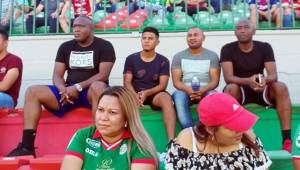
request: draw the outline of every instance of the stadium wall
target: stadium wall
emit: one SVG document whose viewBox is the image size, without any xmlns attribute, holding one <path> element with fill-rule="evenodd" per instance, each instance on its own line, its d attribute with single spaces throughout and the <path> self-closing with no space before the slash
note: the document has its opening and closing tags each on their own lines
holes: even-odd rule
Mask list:
<svg viewBox="0 0 300 170">
<path fill-rule="evenodd" d="M 58 35 L 54 36 L 22 36 L 10 37 L 9 51 L 18 55 L 23 59 L 24 68 L 22 85 L 19 100 L 17 107 L 23 107 L 25 91 L 28 86 L 35 84 L 50 84 L 52 80 L 51 80 L 56 53 L 59 46 L 62 42 L 72 39 L 73 35 Z M 288 85 L 293 104 L 300 104 L 300 71 L 299 67 L 300 61 L 299 56 L 300 30 L 262 30 L 256 32 L 254 39 L 262 41 L 269 42 L 273 47 L 277 64 L 277 69 L 279 73 L 279 80 L 284 82 Z M 110 78 L 110 85 L 122 85 L 122 75 L 125 59 L 128 55 L 141 49 L 140 35 L 137 31 L 130 34 L 97 34 L 96 36 L 106 39 L 112 42 L 116 52 L 117 59 L 112 71 Z M 174 54 L 187 47 L 185 37 L 187 33 L 160 33 L 160 43 L 157 49 L 157 51 L 172 60 Z M 214 51 L 219 54 L 222 46 L 227 43 L 235 40 L 234 31 L 221 31 L 217 32 L 205 32 L 206 37 L 203 46 Z M 222 77 L 218 88 L 218 92 L 222 90 L 224 86 L 224 81 Z M 174 90 L 172 82 L 170 79 L 168 87 L 168 92 L 173 92 Z"/>
</svg>

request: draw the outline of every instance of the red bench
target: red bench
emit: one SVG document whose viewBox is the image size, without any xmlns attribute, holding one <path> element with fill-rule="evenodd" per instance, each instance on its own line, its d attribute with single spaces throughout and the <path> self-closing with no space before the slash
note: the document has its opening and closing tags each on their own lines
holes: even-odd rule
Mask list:
<svg viewBox="0 0 300 170">
<path fill-rule="evenodd" d="M 59 170 L 64 153 L 69 141 L 74 133 L 79 129 L 93 124 L 93 119 L 91 111 L 87 109 L 80 108 L 66 114 L 63 118 L 56 117 L 52 114 L 45 110 L 43 112 L 38 127 L 37 132 L 36 143 L 35 141 L 37 159 L 32 156 L 25 156 L 10 158 L 5 158 L 4 156 L 17 146 L 18 142 L 20 142 L 22 137 L 23 125 L 23 113 L 22 109 L 9 110 L 7 109 L 0 110 L 0 132 L 1 136 L 0 149 L 0 169 L 7 170 Z"/>
</svg>

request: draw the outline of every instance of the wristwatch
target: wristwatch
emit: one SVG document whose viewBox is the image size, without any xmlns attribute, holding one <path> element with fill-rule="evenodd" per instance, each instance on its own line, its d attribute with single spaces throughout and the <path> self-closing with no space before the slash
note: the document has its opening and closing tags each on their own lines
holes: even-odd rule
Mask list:
<svg viewBox="0 0 300 170">
<path fill-rule="evenodd" d="M 79 83 L 78 83 L 74 84 L 74 85 L 78 92 L 81 92 L 83 89 Z"/>
</svg>

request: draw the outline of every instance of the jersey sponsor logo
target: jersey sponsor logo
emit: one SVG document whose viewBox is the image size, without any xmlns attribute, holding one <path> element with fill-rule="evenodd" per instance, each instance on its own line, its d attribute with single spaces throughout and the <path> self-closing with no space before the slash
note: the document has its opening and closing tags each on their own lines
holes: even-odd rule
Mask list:
<svg viewBox="0 0 300 170">
<path fill-rule="evenodd" d="M 99 169 L 100 170 L 112 170 L 116 169 L 111 167 L 113 161 L 111 160 L 113 159 L 105 159 L 101 161 L 101 163 L 100 168 L 98 165 L 97 170 Z"/>
<path fill-rule="evenodd" d="M 101 144 L 100 141 L 95 140 L 88 138 L 86 139 L 86 143 L 90 146 L 94 148 L 99 148 Z"/>
<path fill-rule="evenodd" d="M 95 157 L 99 156 L 98 155 L 98 153 L 91 149 L 87 148 L 86 147 L 85 152 Z"/>
<path fill-rule="evenodd" d="M 75 51 L 71 51 L 69 62 L 69 65 L 71 69 L 81 68 L 82 69 L 92 69 L 94 68 L 93 51 L 85 51 L 81 52 Z"/>
<path fill-rule="evenodd" d="M 0 72 L 1 74 L 6 72 L 6 67 L 1 67 Z"/>
<path fill-rule="evenodd" d="M 127 144 L 123 144 L 120 148 L 120 150 L 119 154 L 122 155 L 125 153 L 126 153 L 127 149 Z"/>
<path fill-rule="evenodd" d="M 295 141 L 296 147 L 300 148 L 300 131 L 297 136 Z"/>
</svg>

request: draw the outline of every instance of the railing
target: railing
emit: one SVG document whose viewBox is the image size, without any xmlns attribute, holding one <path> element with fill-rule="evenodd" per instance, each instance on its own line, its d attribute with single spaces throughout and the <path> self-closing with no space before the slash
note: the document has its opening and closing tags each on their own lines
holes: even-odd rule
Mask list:
<svg viewBox="0 0 300 170">
<path fill-rule="evenodd" d="M 66 34 L 72 31 L 71 23 L 75 17 L 81 14 L 90 16 L 95 25 L 95 32 L 100 33 L 122 33 L 136 31 L 140 31 L 146 26 L 154 26 L 163 32 L 185 31 L 192 26 L 197 26 L 205 30 L 232 30 L 237 22 L 242 19 L 249 19 L 256 25 L 258 29 L 295 29 L 300 28 L 300 5 L 289 0 L 281 0 L 281 3 L 274 0 L 269 0 L 264 4 L 259 0 L 248 0 L 248 2 L 241 0 L 151 0 L 147 1 L 141 0 L 80 0 L 78 4 L 73 0 L 56 0 L 56 2 L 46 0 L 41 3 L 37 0 L 1 0 L 0 6 L 1 25 L 5 27 L 9 31 L 10 35 L 17 35 Z"/>
</svg>

